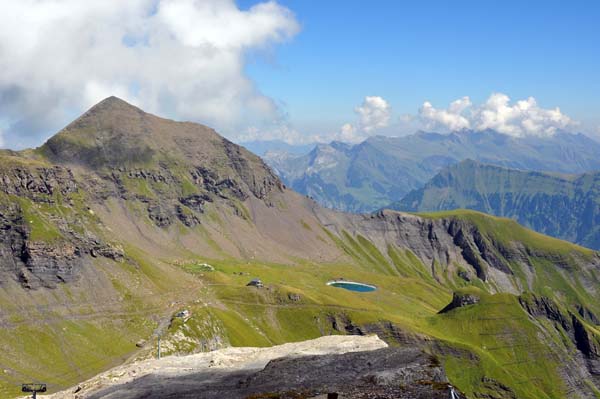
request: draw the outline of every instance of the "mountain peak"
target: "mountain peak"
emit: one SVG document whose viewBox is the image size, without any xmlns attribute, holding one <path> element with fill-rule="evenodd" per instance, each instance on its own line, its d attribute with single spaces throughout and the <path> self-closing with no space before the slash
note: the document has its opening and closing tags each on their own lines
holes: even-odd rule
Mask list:
<svg viewBox="0 0 600 399">
<path fill-rule="evenodd" d="M 145 117 L 155 117 L 145 112 L 141 109 L 115 96 L 111 96 L 101 101 L 93 106 L 59 133 L 60 134 L 66 131 L 75 131 L 78 129 L 93 126 L 98 129 L 115 127 L 111 125 L 122 125 L 127 122 L 129 129 L 121 129 L 123 134 L 134 133 L 136 129 L 131 125 L 139 124 Z"/>
<path fill-rule="evenodd" d="M 220 144 L 224 139 L 213 130 L 201 124 L 168 120 L 145 112 L 139 108 L 115 96 L 111 96 L 98 103 L 50 139 L 41 147 L 41 151 L 54 162 L 80 164 L 96 168 L 102 166 L 146 163 L 160 158 L 193 159 L 206 155 L 212 145 Z"/>
<path fill-rule="evenodd" d="M 102 100 L 96 104 L 91 108 L 94 108 L 104 106 L 115 106 L 115 105 L 134 107 L 133 105 L 122 99 L 116 96 L 112 95 Z"/>
<path fill-rule="evenodd" d="M 112 112 L 119 111 L 123 111 L 137 113 L 146 113 L 139 108 L 116 96 L 111 96 L 102 100 L 90 108 L 86 114 L 90 112 L 94 113 L 104 111 Z"/>
<path fill-rule="evenodd" d="M 260 158 L 216 133 L 213 129 L 197 123 L 173 121 L 150 114 L 114 96 L 102 101 L 91 108 L 80 117 L 51 138 L 38 150 L 52 162 L 60 164 L 77 165 L 93 170 L 112 169 L 162 169 L 168 174 L 172 174 L 173 170 L 200 170 L 210 171 L 211 179 L 225 179 L 229 185 L 234 177 L 257 197 L 261 198 L 274 187 L 281 188 L 281 184 Z"/>
</svg>

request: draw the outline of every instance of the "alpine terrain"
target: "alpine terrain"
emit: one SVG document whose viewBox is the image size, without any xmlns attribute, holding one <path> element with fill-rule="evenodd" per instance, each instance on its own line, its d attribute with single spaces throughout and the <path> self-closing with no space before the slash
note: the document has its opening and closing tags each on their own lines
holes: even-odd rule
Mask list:
<svg viewBox="0 0 600 399">
<path fill-rule="evenodd" d="M 18 397 L 21 382 L 43 381 L 51 392 L 61 391 L 72 397 L 142 397 L 160 386 L 172 397 L 193 397 L 190 388 L 201 381 L 214 398 L 220 389 L 234 397 L 273 398 L 316 398 L 334 392 L 348 398 L 384 397 L 553 398 L 589 398 L 600 394 L 600 253 L 532 231 L 511 220 L 465 210 L 415 215 L 385 209 L 372 214 L 347 214 L 324 208 L 311 199 L 289 189 L 261 159 L 202 125 L 167 120 L 147 113 L 113 96 L 100 102 L 37 149 L 1 152 L 0 158 L 0 398 Z M 336 144 L 315 150 L 310 165 L 331 166 L 332 176 L 350 190 L 369 189 L 346 209 L 363 209 L 370 192 L 379 194 L 373 206 L 390 202 L 452 162 L 446 147 L 461 148 L 460 158 L 479 152 L 481 159 L 489 160 L 498 148 L 511 148 L 511 157 L 496 160 L 506 165 L 572 171 L 567 165 L 576 159 L 572 149 L 580 147 L 574 169 L 595 168 L 600 161 L 591 155 L 595 145 L 577 136 L 557 135 L 551 144 L 534 145 L 486 132 L 445 136 L 422 134 L 398 140 L 374 138 L 354 148 Z M 238 353 L 258 353 L 264 347 L 334 335 L 373 335 L 384 341 L 361 351 L 315 351 L 316 344 L 272 352 L 250 368 L 238 368 L 224 374 L 217 370 L 236 350 L 206 356 L 197 353 L 232 347 L 254 347 Z M 77 385 L 101 372 L 114 382 L 157 355 L 159 338 L 165 368 L 204 365 L 201 374 L 173 375 L 162 371 L 139 378 L 132 374 L 129 385 L 90 388 Z M 350 286 L 353 281 L 375 290 L 363 293 L 334 286 Z M 378 185 L 391 169 L 397 174 L 394 184 Z M 329 197 L 337 206 L 348 192 L 344 189 Z M 330 163 L 312 163 L 325 151 L 331 153 Z M 419 142 L 430 150 L 415 159 Z M 388 161 L 394 168 L 381 168 Z"/>
<path fill-rule="evenodd" d="M 600 173 L 596 172 L 574 175 L 525 171 L 478 163 L 477 161 L 466 160 L 441 171 L 422 188 L 411 192 L 400 201 L 389 206 L 393 209 L 414 212 L 424 212 L 465 208 L 514 219 L 520 223 L 541 233 L 571 241 L 590 248 L 600 249 Z"/>
<path fill-rule="evenodd" d="M 514 137 L 491 130 L 478 131 L 461 130 L 448 134 L 419 132 L 410 136 L 396 137 L 373 136 L 356 145 L 335 142 L 317 145 L 310 153 L 300 156 L 275 151 L 267 154 L 265 158 L 287 185 L 299 192 L 310 196 L 323 206 L 353 212 L 371 212 L 401 199 L 412 190 L 420 188 L 442 169 L 466 159 L 507 167 L 533 171 L 547 171 L 565 173 L 581 173 L 600 169 L 600 144 L 584 135 L 559 131 L 552 135 L 543 137 L 535 136 Z"/>
</svg>

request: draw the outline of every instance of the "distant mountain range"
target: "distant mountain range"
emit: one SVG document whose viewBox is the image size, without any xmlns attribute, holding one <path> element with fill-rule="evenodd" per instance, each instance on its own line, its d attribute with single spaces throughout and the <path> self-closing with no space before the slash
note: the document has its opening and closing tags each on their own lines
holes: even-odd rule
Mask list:
<svg viewBox="0 0 600 399">
<path fill-rule="evenodd" d="M 574 242 L 595 249 L 600 249 L 600 172 L 577 175 L 563 175 L 555 173 L 545 173 L 519 170 L 484 164 L 470 160 L 466 160 L 441 171 L 423 187 L 408 194 L 404 199 L 391 205 L 390 208 L 404 211 L 423 212 L 446 210 L 461 208 L 476 210 L 495 215 L 513 218 L 522 224 L 542 233 Z"/>
<path fill-rule="evenodd" d="M 600 169 L 600 144 L 585 135 L 559 132 L 549 137 L 512 137 L 490 130 L 480 132 L 465 130 L 448 134 L 419 132 L 412 135 L 401 137 L 374 136 L 359 144 L 353 145 L 337 142 L 318 145 L 307 154 L 299 156 L 291 154 L 268 153 L 263 157 L 289 187 L 313 198 L 324 206 L 352 212 L 368 212 L 376 210 L 402 198 L 412 190 L 420 188 L 437 173 L 444 168 L 466 159 L 472 159 L 485 163 L 526 170 L 539 170 L 564 173 L 580 173 Z"/>
</svg>

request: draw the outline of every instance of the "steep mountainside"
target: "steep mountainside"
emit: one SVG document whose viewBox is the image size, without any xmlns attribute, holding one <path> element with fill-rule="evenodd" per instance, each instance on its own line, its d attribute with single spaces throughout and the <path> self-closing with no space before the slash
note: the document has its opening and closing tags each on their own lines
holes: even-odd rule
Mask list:
<svg viewBox="0 0 600 399">
<path fill-rule="evenodd" d="M 309 154 L 299 157 L 289 156 L 283 157 L 279 154 L 268 155 L 264 158 L 276 171 L 287 185 L 301 193 L 311 196 L 324 206 L 354 212 L 369 212 L 380 208 L 400 199 L 413 189 L 418 189 L 443 168 L 466 159 L 472 159 L 491 164 L 528 170 L 541 170 L 565 173 L 579 173 L 600 169 L 600 144 L 583 135 L 561 132 L 547 138 L 533 137 L 515 138 L 492 131 L 477 132 L 464 130 L 446 135 L 420 132 L 407 137 L 371 137 L 362 143 L 352 146 L 339 143 L 318 146 Z"/>
<path fill-rule="evenodd" d="M 467 160 L 441 171 L 422 188 L 410 193 L 400 201 L 390 205 L 392 209 L 414 212 L 424 212 L 446 210 L 461 208 L 476 210 L 499 216 L 512 218 L 524 225 L 542 233 L 577 243 L 591 248 L 600 249 L 600 173 L 588 173 L 580 175 L 565 175 L 525 171 L 494 166 Z"/>
<path fill-rule="evenodd" d="M 441 366 L 450 383 L 470 398 L 530 398 L 589 397 L 600 388 L 600 255 L 593 251 L 529 231 L 513 221 L 467 211 L 418 216 L 387 210 L 371 215 L 349 215 L 322 208 L 313 201 L 286 188 L 260 158 L 226 140 L 205 126 L 170 121 L 148 114 L 114 97 L 98 104 L 38 149 L 0 154 L 0 360 L 0 397 L 16 397 L 20 383 L 33 380 L 47 382 L 51 392 L 64 389 L 128 359 L 144 359 L 157 353 L 156 335 L 161 335 L 162 355 L 194 353 L 227 346 L 266 346 L 336 334 L 376 334 L 393 345 L 410 346 L 429 355 L 419 365 Z M 374 292 L 358 293 L 327 285 L 328 281 L 341 278 L 376 285 Z M 246 286 L 252 278 L 260 278 L 265 287 Z M 277 368 L 260 375 L 276 375 Z M 422 378 L 417 384 L 433 383 Z"/>
</svg>

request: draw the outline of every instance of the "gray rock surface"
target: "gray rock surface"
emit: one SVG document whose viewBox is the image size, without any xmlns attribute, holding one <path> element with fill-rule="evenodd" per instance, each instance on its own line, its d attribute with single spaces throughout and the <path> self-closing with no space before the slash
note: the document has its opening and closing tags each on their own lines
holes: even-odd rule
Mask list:
<svg viewBox="0 0 600 399">
<path fill-rule="evenodd" d="M 315 356 L 287 357 L 271 360 L 264 369 L 229 372 L 221 370 L 217 371 L 207 371 L 176 376 L 160 375 L 148 375 L 129 383 L 108 388 L 89 396 L 90 399 L 111 398 L 127 399 L 142 398 L 201 398 L 205 399 L 280 398 L 311 398 L 330 393 L 337 393 L 340 398 L 375 398 L 386 399 L 399 398 L 445 399 L 449 397 L 449 388 L 445 374 L 438 362 L 418 349 L 410 348 L 385 348 L 374 351 L 358 352 Z"/>
</svg>

